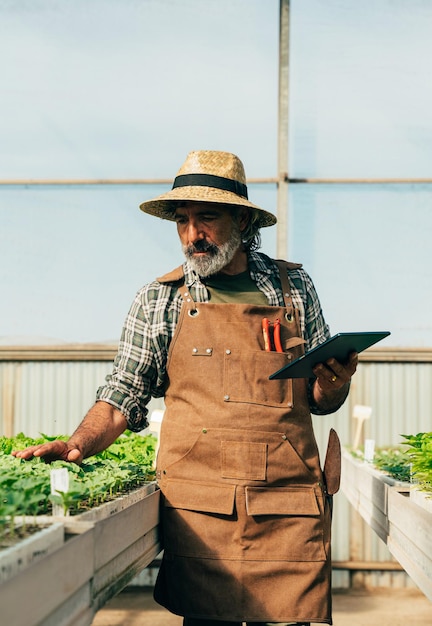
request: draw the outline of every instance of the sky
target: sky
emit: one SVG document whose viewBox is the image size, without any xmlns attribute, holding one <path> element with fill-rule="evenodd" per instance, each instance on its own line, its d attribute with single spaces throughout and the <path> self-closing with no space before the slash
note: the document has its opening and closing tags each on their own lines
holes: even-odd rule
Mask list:
<svg viewBox="0 0 432 626">
<path fill-rule="evenodd" d="M 173 178 L 190 149 L 232 150 L 243 160 L 248 178 L 277 176 L 279 2 L 275 0 L 73 0 L 0 0 L 0 181 L 23 180 Z M 430 80 L 432 5 L 428 0 L 385 0 L 367 4 L 352 0 L 291 0 L 289 96 L 289 171 L 292 178 L 424 178 L 431 175 L 432 87 Z M 62 186 L 0 184 L 0 343 L 27 343 L 117 341 L 124 318 L 136 291 L 145 283 L 182 263 L 182 256 L 173 225 L 142 214 L 139 203 L 169 189 L 161 186 Z M 432 218 L 430 185 L 290 185 L 288 207 L 288 258 L 302 263 L 314 280 L 331 330 L 391 330 L 388 346 L 431 346 L 431 256 Z M 267 210 L 276 212 L 276 188 L 270 185 L 250 185 L 249 198 Z M 275 256 L 277 228 L 263 229 L 263 251 Z"/>
</svg>

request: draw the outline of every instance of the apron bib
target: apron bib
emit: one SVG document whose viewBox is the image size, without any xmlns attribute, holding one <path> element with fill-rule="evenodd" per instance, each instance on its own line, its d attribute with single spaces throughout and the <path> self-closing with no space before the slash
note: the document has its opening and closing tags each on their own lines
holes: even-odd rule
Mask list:
<svg viewBox="0 0 432 626">
<path fill-rule="evenodd" d="M 281 275 L 286 307 L 233 304 L 195 303 L 185 287 L 181 288 L 183 303 L 178 324 L 170 347 L 167 367 L 169 382 L 165 398 L 166 409 L 162 425 L 157 464 L 157 475 L 162 497 L 163 558 L 155 588 L 155 600 L 174 613 L 190 617 L 234 621 L 314 622 L 331 624 L 330 506 L 324 488 L 319 456 L 306 395 L 307 379 L 268 380 L 269 375 L 303 353 L 303 340 L 300 336 L 298 315 L 292 304 L 285 270 Z M 283 353 L 265 351 L 261 323 L 265 316 L 271 321 L 280 320 Z"/>
</svg>

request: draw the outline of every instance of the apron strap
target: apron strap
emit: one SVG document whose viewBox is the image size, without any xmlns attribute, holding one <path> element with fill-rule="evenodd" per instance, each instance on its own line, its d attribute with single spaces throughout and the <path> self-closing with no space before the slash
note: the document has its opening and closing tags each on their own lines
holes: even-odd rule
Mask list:
<svg viewBox="0 0 432 626">
<path fill-rule="evenodd" d="M 286 315 L 286 319 L 291 322 L 294 318 L 294 308 L 291 293 L 291 289 L 288 277 L 288 270 L 292 264 L 287 263 L 289 262 L 278 260 L 274 260 L 277 266 L 279 271 L 283 295 L 284 301 L 285 306 L 287 310 Z M 296 267 L 302 267 L 297 265 L 296 265 Z"/>
<path fill-rule="evenodd" d="M 185 284 L 184 275 L 184 271 L 183 264 L 174 270 L 165 275 L 161 277 L 157 278 L 157 281 L 163 283 L 173 282 L 177 282 L 182 281 L 178 288 L 178 292 L 182 298 L 183 302 L 184 302 L 189 315 L 192 316 L 197 315 L 199 312 L 189 290 Z"/>
<path fill-rule="evenodd" d="M 193 299 L 187 286 L 183 283 L 178 289 L 178 291 L 181 296 L 187 310 L 189 316 L 193 317 L 199 314 L 199 310 L 196 305 L 195 301 Z"/>
</svg>

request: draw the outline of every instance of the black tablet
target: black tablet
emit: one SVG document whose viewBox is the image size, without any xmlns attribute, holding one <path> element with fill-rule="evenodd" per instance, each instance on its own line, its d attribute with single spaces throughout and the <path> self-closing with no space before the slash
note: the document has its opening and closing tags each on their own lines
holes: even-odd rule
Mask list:
<svg viewBox="0 0 432 626">
<path fill-rule="evenodd" d="M 270 375 L 268 379 L 303 378 L 314 378 L 312 368 L 319 363 L 323 363 L 333 357 L 337 360 L 342 363 L 346 362 L 351 352 L 355 352 L 359 353 L 363 351 L 379 341 L 390 335 L 390 331 L 382 331 L 378 332 L 352 332 L 338 333 L 297 359 Z"/>
</svg>

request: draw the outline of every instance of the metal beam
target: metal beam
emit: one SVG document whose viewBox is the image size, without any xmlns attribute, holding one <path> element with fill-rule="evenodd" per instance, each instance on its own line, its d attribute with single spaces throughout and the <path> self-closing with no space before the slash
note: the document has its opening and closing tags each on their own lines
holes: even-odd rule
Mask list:
<svg viewBox="0 0 432 626">
<path fill-rule="evenodd" d="M 59 361 L 111 361 L 115 358 L 117 351 L 117 343 L 65 343 L 56 345 L 0 345 L 0 363 L 5 362 Z M 372 347 L 359 355 L 360 362 L 381 363 L 432 363 L 432 348 L 416 347 L 408 347 L 400 348 L 396 347 L 376 348 Z"/>
<path fill-rule="evenodd" d="M 278 178 L 277 201 L 277 216 L 278 220 L 277 229 L 277 258 L 288 259 L 288 237 L 289 217 L 288 194 L 288 134 L 289 100 L 289 32 L 290 0 L 280 0 L 279 47 L 279 90 L 278 113 Z"/>
<path fill-rule="evenodd" d="M 6 179 L 0 180 L 0 186 L 30 186 L 35 185 L 46 186 L 72 186 L 101 185 L 172 185 L 173 179 L 164 178 L 156 179 L 137 179 L 135 178 L 127 179 L 31 179 Z M 248 184 L 277 184 L 278 179 L 274 177 L 260 177 L 256 178 L 248 178 Z"/>
</svg>

